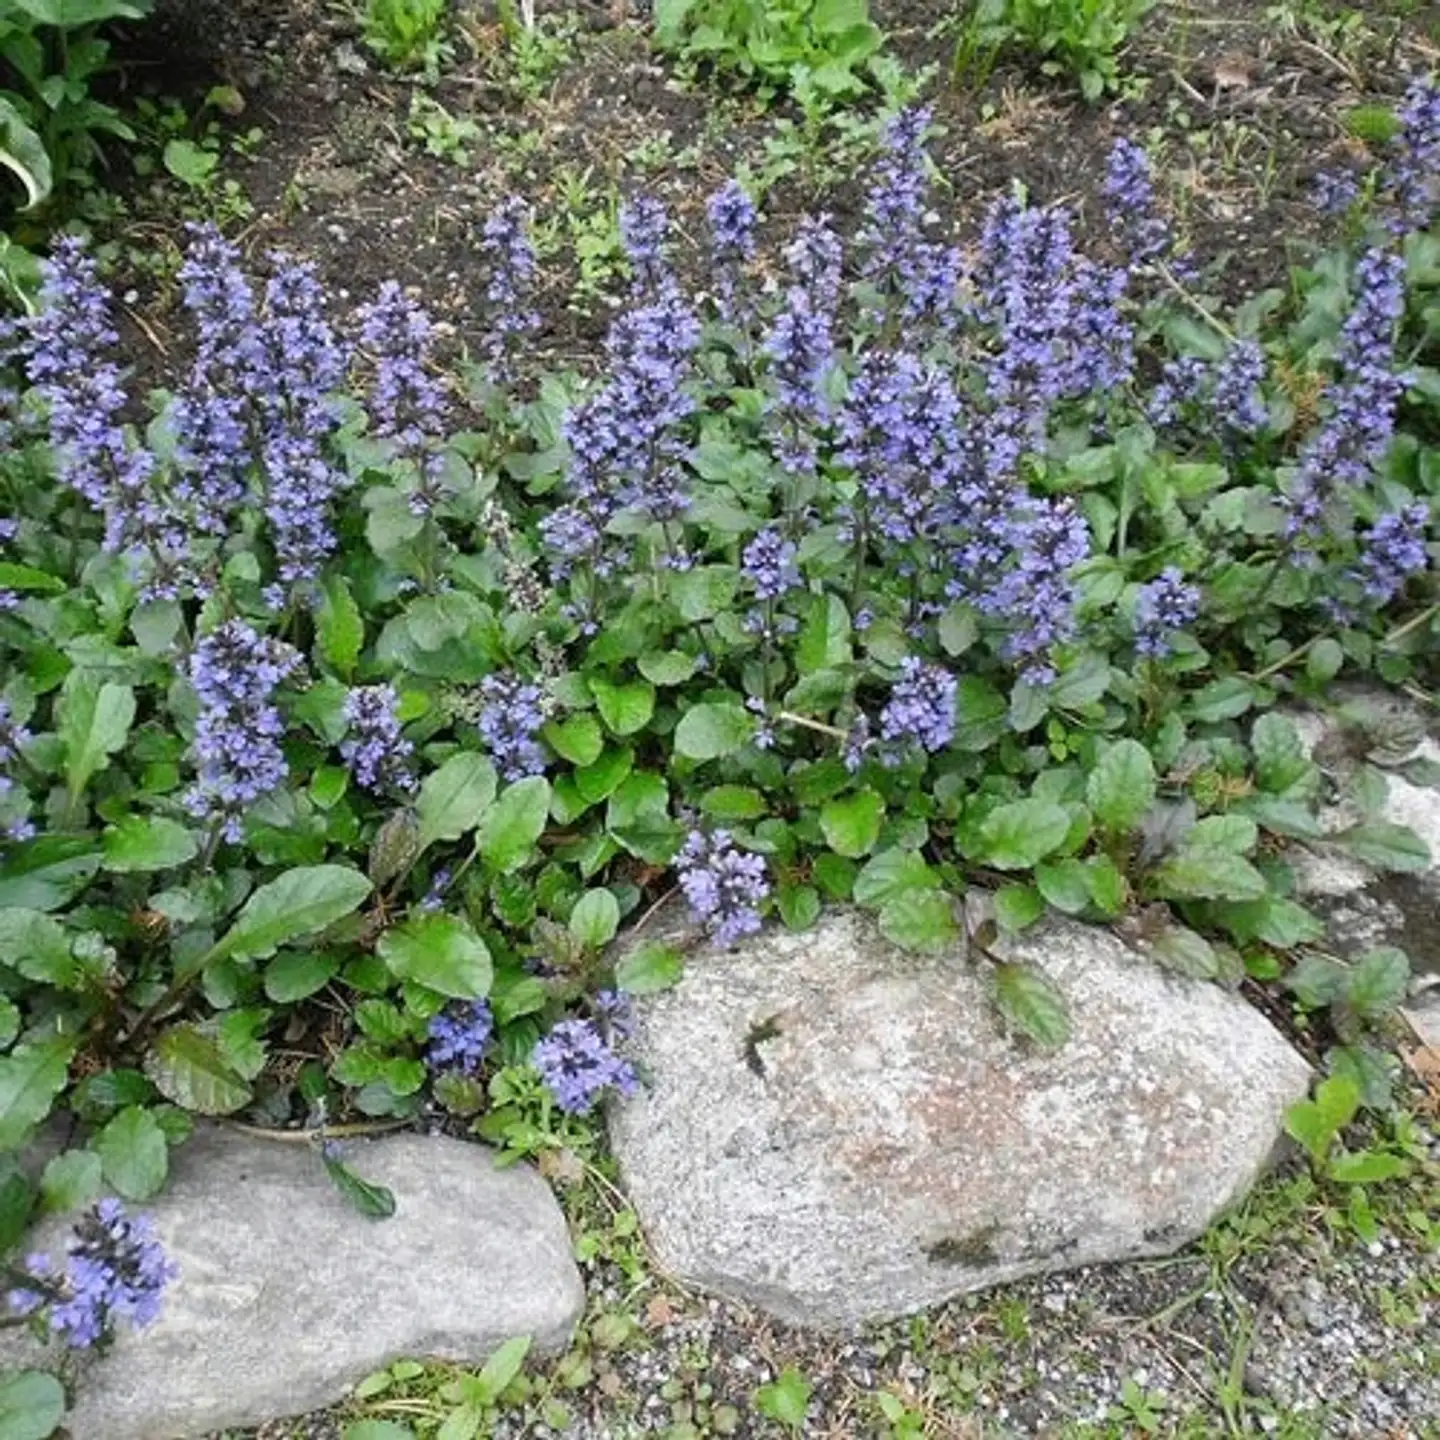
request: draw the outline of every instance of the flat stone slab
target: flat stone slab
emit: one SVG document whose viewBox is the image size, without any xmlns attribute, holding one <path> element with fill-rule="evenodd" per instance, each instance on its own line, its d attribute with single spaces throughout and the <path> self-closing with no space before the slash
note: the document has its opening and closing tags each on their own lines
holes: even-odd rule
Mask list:
<svg viewBox="0 0 1440 1440">
<path fill-rule="evenodd" d="M 158 1323 L 141 1333 L 123 1332 L 111 1355 L 84 1364 L 66 1423 L 74 1440 L 182 1440 L 333 1404 L 360 1378 L 401 1356 L 479 1362 L 513 1335 L 531 1335 L 539 1349 L 563 1349 L 584 1307 L 584 1293 L 563 1215 L 544 1181 L 527 1166 L 499 1169 L 484 1146 L 407 1134 L 347 1144 L 347 1160 L 361 1177 L 394 1190 L 398 1211 L 388 1220 L 365 1219 L 338 1193 L 307 1146 L 255 1139 L 233 1130 L 205 1127 L 173 1154 L 171 1183 L 145 1207 L 180 1271 Z M 9 1331 L 0 1345 L 0 1364 L 54 1363 L 58 1351 Z M 26 1246 L 60 1255 L 69 1222 L 54 1216 L 33 1233 Z"/>
<path fill-rule="evenodd" d="M 1257 1010 L 1218 986 L 1171 978 L 1108 931 L 1063 921 L 1030 931 L 1011 953 L 1044 968 L 1068 1000 L 1074 1034 L 1060 1050 L 1042 1054 L 1002 1034 L 988 999 L 982 968 L 958 953 L 923 959 L 895 949 L 857 912 L 837 909 L 804 934 L 768 931 L 734 952 L 699 951 L 677 987 L 642 1003 L 633 1052 L 648 1080 L 640 1094 L 612 1111 L 611 1136 L 627 1188 L 660 1263 L 680 1280 L 799 1322 L 837 1329 L 918 1310 L 962 1293 L 1035 1273 L 1174 1251 L 1249 1188 L 1277 1146 L 1284 1109 L 1307 1092 L 1310 1068 Z"/>
</svg>

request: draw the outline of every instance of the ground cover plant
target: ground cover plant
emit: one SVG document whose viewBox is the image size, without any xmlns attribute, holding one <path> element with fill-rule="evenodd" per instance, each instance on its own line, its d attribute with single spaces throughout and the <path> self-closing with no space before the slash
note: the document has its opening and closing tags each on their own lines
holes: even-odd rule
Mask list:
<svg viewBox="0 0 1440 1440">
<path fill-rule="evenodd" d="M 990 68 L 999 52 L 1008 50 L 1020 57 L 1033 56 L 1047 74 L 1070 73 L 1078 83 L 1086 99 L 1093 101 L 1119 84 L 1118 55 L 1134 27 L 1152 6 L 1154 0 L 979 0 L 959 18 L 954 68 L 960 77 Z"/>
<path fill-rule="evenodd" d="M 626 995 L 672 980 L 684 956 L 643 942 L 612 974 L 605 947 L 673 883 L 714 944 L 739 941 L 768 915 L 804 928 L 828 899 L 870 906 L 890 939 L 923 951 L 961 941 L 956 898 L 968 884 L 992 890 L 998 926 L 1017 930 L 1056 910 L 1143 926 L 1157 958 L 1195 976 L 1285 978 L 1325 1019 L 1339 1081 L 1295 1127 L 1333 1165 L 1327 1117 L 1384 1099 L 1384 1065 L 1364 1037 L 1405 988 L 1404 957 L 1381 951 L 1348 968 L 1319 952 L 1320 923 L 1293 899 L 1279 840 L 1316 838 L 1319 775 L 1276 699 L 1319 695 L 1343 668 L 1418 687 L 1432 683 L 1435 378 L 1437 96 L 1417 83 L 1373 172 L 1330 187 L 1350 210 L 1354 243 L 1224 317 L 1204 298 L 1155 203 L 1144 152 L 1122 141 L 1111 159 L 1112 238 L 1084 256 L 1063 211 L 1002 199 L 969 257 L 925 233 L 924 113 L 894 122 L 850 256 L 822 215 L 803 221 L 786 248 L 783 287 L 759 284 L 753 203 L 733 184 L 713 198 L 713 295 L 692 300 L 669 269 L 664 210 L 634 194 L 619 223 L 630 277 L 599 382 L 517 383 L 535 266 L 519 204 L 496 208 L 482 237 L 489 336 L 461 395 L 438 378 L 429 321 L 397 286 L 376 294 L 345 331 L 307 266 L 278 257 L 259 283 L 215 231 L 196 232 L 182 274 L 194 358 L 149 397 L 126 392 L 102 281 L 82 244 L 58 244 L 37 315 L 8 332 L 12 441 L 3 468 L 0 945 L 8 1052 L 0 1060 L 0 1140 L 15 1150 L 58 1104 L 87 1137 L 32 1186 L 15 1170 L 2 1192 L 12 1241 L 36 1207 L 89 1206 L 105 1184 L 131 1202 L 155 1194 L 195 1112 L 313 1128 L 441 1106 L 517 1154 L 548 1146 L 603 1095 L 638 1083 L 622 1054 Z M 76 1233 L 78 1273 L 22 1265 L 20 1306 L 61 1339 L 100 1344 L 117 1321 L 145 1319 L 166 1272 L 124 1213 L 103 1201 Z M 968 937 L 1005 1023 L 1027 1044 L 1064 1043 L 1064 1000 L 1038 972 L 1004 963 L 984 930 Z M 1340 842 L 1394 869 L 1427 861 L 1409 831 L 1364 818 Z M 388 1202 L 329 1154 L 331 1172 L 357 1203 L 382 1213 Z"/>
<path fill-rule="evenodd" d="M 867 0 L 787 0 L 779 4 L 753 0 L 660 0 L 655 13 L 655 35 L 660 47 L 694 63 L 707 65 L 771 93 L 791 91 L 821 107 L 857 97 L 864 90 L 866 65 L 881 48 L 884 36 L 870 20 Z"/>
<path fill-rule="evenodd" d="M 110 44 L 95 32 L 106 21 L 144 18 L 153 6 L 150 0 L 7 0 L 0 11 L 0 162 L 22 184 L 26 210 L 40 206 L 53 192 L 87 176 L 98 154 L 97 136 L 105 134 L 131 140 L 135 136 L 116 108 L 91 94 L 91 83 L 107 64 Z"/>
</svg>

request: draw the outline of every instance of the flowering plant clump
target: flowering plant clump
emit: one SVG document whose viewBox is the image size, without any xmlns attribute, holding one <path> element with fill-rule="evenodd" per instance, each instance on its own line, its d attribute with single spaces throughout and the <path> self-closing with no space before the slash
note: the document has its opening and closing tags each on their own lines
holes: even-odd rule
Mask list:
<svg viewBox="0 0 1440 1440">
<path fill-rule="evenodd" d="M 441 1108 L 519 1152 L 641 1080 L 625 1057 L 626 997 L 674 981 L 687 950 L 742 942 L 765 924 L 810 927 L 826 902 L 858 903 L 897 946 L 940 951 L 961 941 L 966 887 L 989 890 L 1000 927 L 1018 931 L 1051 910 L 1104 922 L 1141 909 L 1156 958 L 1199 977 L 1274 981 L 1323 932 L 1291 892 L 1279 846 L 1316 838 L 1320 775 L 1276 700 L 1322 698 L 1342 671 L 1425 689 L 1435 682 L 1439 394 L 1434 88 L 1418 84 L 1353 221 L 1357 241 L 1230 313 L 1214 304 L 1163 212 L 1144 150 L 1122 141 L 1101 196 L 1123 217 L 1087 253 L 1070 213 L 1008 196 L 989 207 L 968 250 L 928 222 L 924 111 L 894 120 L 851 246 L 817 213 L 769 258 L 752 197 L 727 184 L 712 203 L 714 303 L 687 294 L 665 209 L 640 195 L 623 208 L 628 280 L 595 376 L 525 374 L 538 273 L 522 206 L 506 203 L 477 234 L 485 347 L 466 387 L 441 368 L 440 334 L 413 296 L 387 285 L 347 321 L 303 262 L 277 254 L 256 278 L 215 230 L 196 231 L 180 278 L 195 358 L 145 414 L 127 381 L 97 263 L 77 241 L 56 246 L 38 313 L 9 331 L 0 512 L 0 1148 L 16 1150 L 56 1106 L 74 1116 L 86 1158 L 63 1157 L 42 1184 L 83 1207 L 105 1186 L 134 1201 L 155 1192 L 193 1114 L 421 1117 Z M 1065 1040 L 1064 1000 L 1042 974 L 992 960 L 975 944 L 1005 1024 L 1043 1046 Z M 1338 843 L 1396 869 L 1425 863 L 1416 837 L 1374 817 L 1373 785 Z M 691 938 L 610 945 L 673 889 Z M 1373 1006 L 1345 996 L 1332 1017 L 1336 1064 L 1359 1064 Z"/>
<path fill-rule="evenodd" d="M 68 1245 L 68 1258 L 64 1273 L 57 1271 L 49 1256 L 41 1252 L 28 1256 L 6 1298 L 12 1314 L 35 1317 L 72 1349 L 92 1349 L 113 1341 L 117 1322 L 139 1329 L 151 1324 L 160 1316 L 165 1289 L 179 1272 L 164 1251 L 147 1216 L 129 1216 L 119 1201 L 109 1197 L 100 1201 L 78 1221 Z"/>
</svg>

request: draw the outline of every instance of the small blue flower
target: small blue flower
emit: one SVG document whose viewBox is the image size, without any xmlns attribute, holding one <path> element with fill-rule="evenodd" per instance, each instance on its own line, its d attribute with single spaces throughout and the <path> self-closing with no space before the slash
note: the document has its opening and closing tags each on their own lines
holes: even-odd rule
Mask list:
<svg viewBox="0 0 1440 1440">
<path fill-rule="evenodd" d="M 573 1018 L 560 1021 L 536 1044 L 532 1056 L 533 1062 L 559 1108 L 568 1114 L 588 1114 L 611 1089 L 627 1097 L 638 1089 L 638 1080 L 632 1064 L 617 1053 L 593 1021 Z"/>
<path fill-rule="evenodd" d="M 719 946 L 727 947 L 761 928 L 760 904 L 771 894 L 764 857 L 735 849 L 728 831 L 718 829 L 709 835 L 694 829 L 689 835 L 676 861 L 680 886 L 690 908 L 692 918 L 703 925 Z"/>
</svg>

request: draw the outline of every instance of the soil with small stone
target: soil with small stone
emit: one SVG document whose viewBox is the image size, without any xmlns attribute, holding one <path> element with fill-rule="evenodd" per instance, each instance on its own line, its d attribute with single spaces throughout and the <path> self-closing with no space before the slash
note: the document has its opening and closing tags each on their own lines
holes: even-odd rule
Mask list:
<svg viewBox="0 0 1440 1440">
<path fill-rule="evenodd" d="M 792 1364 L 814 1385 L 804 1435 L 1050 1436 L 1166 1434 L 1391 1437 L 1440 1437 L 1437 1080 L 1409 1095 L 1428 1160 L 1380 1202 L 1380 1236 L 1366 1244 L 1336 1218 L 1345 1196 L 1318 1196 L 1292 1165 L 1196 1245 L 1170 1260 L 1086 1270 L 1003 1288 L 844 1342 L 821 1339 L 714 1300 L 687 1295 L 643 1264 L 636 1241 L 610 1238 L 586 1268 L 591 1308 L 574 1352 L 550 1371 L 573 1419 L 567 1428 L 507 1417 L 494 1434 L 618 1440 L 631 1435 L 781 1434 L 754 1406 L 754 1391 Z M 238 181 L 247 203 L 222 217 L 256 264 L 277 247 L 315 259 L 341 303 L 361 301 L 392 276 L 420 295 L 462 347 L 479 328 L 475 236 L 495 198 L 520 192 L 541 219 L 544 324 L 530 363 L 592 368 L 617 290 L 604 253 L 582 266 L 575 241 L 600 233 L 615 189 L 648 188 L 665 200 L 677 224 L 681 273 L 703 286 L 704 198 L 738 167 L 764 183 L 772 239 L 805 210 L 828 208 L 849 229 L 860 205 L 873 132 L 840 124 L 805 145 L 797 115 L 675 72 L 649 49 L 644 7 L 620 1 L 537 7 L 558 44 L 554 66 L 522 73 L 494 11 L 477 0 L 457 0 L 452 52 L 433 84 L 387 75 L 365 48 L 349 8 L 304 0 L 176 0 L 126 51 L 128 88 L 179 99 L 193 117 L 212 86 L 231 86 L 225 132 L 264 131 L 254 155 L 227 151 L 223 174 Z M 1036 198 L 1078 209 L 1087 245 L 1106 246 L 1097 193 L 1110 143 L 1119 133 L 1162 142 L 1164 198 L 1206 269 L 1204 286 L 1227 299 L 1279 285 L 1325 230 L 1307 195 L 1313 175 L 1357 149 L 1345 117 L 1357 104 L 1394 99 L 1409 71 L 1434 67 L 1440 52 L 1433 9 L 1388 3 L 1341 9 L 1222 0 L 1163 6 L 1139 26 L 1119 98 L 1087 106 L 1064 81 L 1003 60 L 978 83 L 944 84 L 953 40 L 935 29 L 947 10 L 929 0 L 872 0 L 893 52 L 912 70 L 938 66 L 935 226 L 972 240 L 988 202 L 1018 181 Z M 185 221 L 214 213 L 217 202 L 164 180 L 112 178 L 127 204 L 99 224 L 132 291 L 128 307 L 147 367 L 163 375 L 181 349 L 173 274 Z M 379 1402 L 263 1427 L 255 1440 L 339 1437 L 349 1419 L 387 1413 Z M 569 1196 L 577 1237 L 612 1233 L 593 1192 Z M 880 1391 L 902 1400 L 920 1428 L 891 1432 L 879 1418 Z"/>
<path fill-rule="evenodd" d="M 542 24 L 559 38 L 550 64 L 525 71 L 488 4 L 459 0 L 451 53 L 432 82 L 389 75 L 366 48 L 347 9 L 306 0 L 172 0 L 126 72 L 135 88 L 182 99 L 191 115 L 213 85 L 227 86 L 232 130 L 263 129 L 256 153 L 227 160 L 254 208 L 231 228 L 256 260 L 278 247 L 314 258 L 340 298 L 365 299 L 384 278 L 398 278 L 466 340 L 478 326 L 476 232 L 498 195 L 522 193 L 542 222 L 544 327 L 530 358 L 536 366 L 593 366 L 615 293 L 577 263 L 574 240 L 610 205 L 612 189 L 646 188 L 664 198 L 677 224 L 681 273 L 703 285 L 704 198 L 737 170 L 761 185 L 772 232 L 779 237 L 802 211 L 826 208 L 846 231 L 858 213 L 875 135 L 845 118 L 806 143 L 798 114 L 726 89 L 717 77 L 682 77 L 650 48 L 644 8 L 619 0 L 538 6 Z M 1066 81 L 1002 59 L 977 83 L 948 79 L 954 39 L 931 0 L 874 0 L 873 13 L 911 74 L 931 69 L 924 95 L 937 114 L 935 226 L 972 240 L 988 203 L 1018 182 L 1037 200 L 1072 204 L 1092 245 L 1105 246 L 1098 190 L 1115 136 L 1162 141 L 1164 197 L 1216 292 L 1231 299 L 1279 283 L 1325 228 L 1308 196 L 1313 175 L 1360 150 L 1345 122 L 1355 105 L 1393 100 L 1408 73 L 1434 64 L 1440 25 L 1384 4 L 1359 8 L 1363 24 L 1329 34 L 1316 11 L 1216 0 L 1162 7 L 1138 28 L 1118 98 L 1091 106 Z M 116 238 L 148 258 L 181 242 L 175 187 L 137 182 Z M 164 369 L 175 289 L 141 284 L 143 331 Z M 181 209 L 204 214 L 209 202 L 191 196 Z"/>
<path fill-rule="evenodd" d="M 497 1423 L 494 1440 L 623 1440 L 636 1435 L 778 1437 L 783 1428 L 757 1414 L 754 1392 L 792 1365 L 814 1386 L 802 1434 L 817 1437 L 887 1436 L 876 1396 L 892 1394 L 920 1419 L 918 1434 L 944 1440 L 1180 1435 L 1273 1434 L 1293 1440 L 1427 1440 L 1440 1434 L 1440 1259 L 1435 1250 L 1440 1142 L 1429 1128 L 1429 1173 L 1389 1194 L 1381 1236 L 1367 1244 L 1345 1229 L 1296 1167 L 1288 1166 L 1197 1244 L 1169 1260 L 1082 1269 L 965 1298 L 920 1317 L 842 1340 L 823 1339 L 716 1300 L 687 1294 L 658 1275 L 602 1259 L 584 1267 L 591 1305 L 575 1349 L 552 1372 L 571 1421 L 560 1427 L 514 1413 Z M 250 1440 L 341 1440 L 347 1422 L 388 1413 L 381 1401 L 264 1426 Z M 590 1213 L 576 1234 L 600 1224 Z M 389 1413 L 414 1417 L 403 1402 Z M 1415 1227 L 1429 1223 L 1429 1244 Z"/>
</svg>

